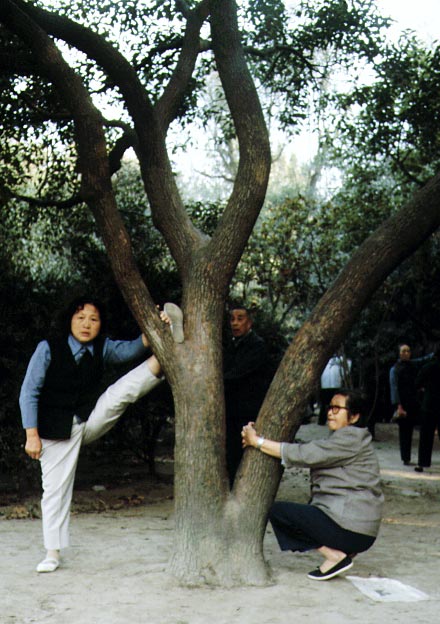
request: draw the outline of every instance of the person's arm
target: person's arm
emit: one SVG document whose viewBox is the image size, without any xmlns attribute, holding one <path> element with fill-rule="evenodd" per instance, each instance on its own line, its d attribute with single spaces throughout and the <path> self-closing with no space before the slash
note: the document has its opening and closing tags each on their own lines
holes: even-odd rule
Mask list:
<svg viewBox="0 0 440 624">
<path fill-rule="evenodd" d="M 24 380 L 20 390 L 19 403 L 22 417 L 23 429 L 36 428 L 38 424 L 38 404 L 41 391 L 51 359 L 50 348 L 46 340 L 39 343 L 29 362 Z"/>
<path fill-rule="evenodd" d="M 131 341 L 106 339 L 104 343 L 103 355 L 105 362 L 110 364 L 123 363 L 145 356 L 147 351 L 149 350 L 149 342 L 147 336 L 143 333 L 136 339 Z M 168 325 L 172 324 L 167 314 L 163 310 L 158 312 L 161 320 Z"/>
<path fill-rule="evenodd" d="M 46 373 L 51 361 L 50 347 L 46 340 L 38 344 L 38 346 L 31 358 L 26 373 L 20 392 L 19 403 L 21 412 L 23 427 L 26 431 L 26 435 L 25 452 L 33 459 L 39 459 L 41 452 L 41 440 L 38 433 L 38 404 Z"/>
<path fill-rule="evenodd" d="M 104 361 L 109 364 L 122 364 L 145 356 L 148 350 L 148 341 L 143 333 L 137 339 L 129 341 L 125 340 L 112 340 L 108 338 L 105 339 L 103 353 Z"/>
<path fill-rule="evenodd" d="M 281 458 L 281 443 L 267 439 L 262 436 L 258 436 L 253 422 L 251 422 L 242 428 L 242 442 L 243 448 L 250 446 L 258 449 L 266 454 L 276 458 Z"/>
<path fill-rule="evenodd" d="M 339 431 L 334 432 L 329 438 L 321 440 L 315 440 L 305 443 L 298 443 L 276 442 L 257 435 L 254 424 L 251 422 L 242 429 L 242 447 L 252 446 L 271 456 L 281 458 L 283 466 L 321 467 L 342 466 L 352 461 L 359 451 L 361 442 L 354 428 L 346 427 Z"/>
<path fill-rule="evenodd" d="M 426 354 L 426 355 L 411 359 L 411 363 L 420 364 L 425 364 L 430 361 L 434 358 L 434 352 L 430 352 L 432 353 Z"/>
<path fill-rule="evenodd" d="M 394 366 L 390 368 L 389 376 L 390 392 L 390 396 L 391 402 L 393 406 L 397 406 L 400 402 L 399 394 L 398 390 L 397 377 L 396 371 Z"/>
</svg>

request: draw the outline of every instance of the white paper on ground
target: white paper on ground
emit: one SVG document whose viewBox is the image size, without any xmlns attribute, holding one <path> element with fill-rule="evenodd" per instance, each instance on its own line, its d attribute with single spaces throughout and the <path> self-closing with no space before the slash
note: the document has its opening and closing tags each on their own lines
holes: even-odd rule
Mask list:
<svg viewBox="0 0 440 624">
<path fill-rule="evenodd" d="M 373 577 L 365 578 L 353 576 L 346 576 L 346 578 L 352 582 L 355 587 L 365 595 L 373 600 L 383 602 L 414 602 L 429 599 L 429 596 L 423 592 L 412 587 L 404 584 L 397 580 L 385 578 Z"/>
</svg>

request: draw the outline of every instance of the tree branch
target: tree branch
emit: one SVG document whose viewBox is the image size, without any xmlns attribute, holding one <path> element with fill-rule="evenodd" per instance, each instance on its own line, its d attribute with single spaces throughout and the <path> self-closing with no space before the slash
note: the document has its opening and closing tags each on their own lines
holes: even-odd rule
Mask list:
<svg viewBox="0 0 440 624">
<path fill-rule="evenodd" d="M 10 189 L 3 189 L 9 197 L 22 201 L 32 206 L 43 207 L 55 207 L 64 210 L 80 204 L 85 202 L 81 192 L 74 194 L 69 199 L 62 200 L 51 198 L 39 198 L 20 194 L 15 192 Z M 135 146 L 137 139 L 135 133 L 127 130 L 116 142 L 108 157 L 110 175 L 116 173 L 121 167 L 122 159 L 124 154 L 128 148 Z M 72 119 L 70 112 L 69 119 Z"/>
<path fill-rule="evenodd" d="M 115 144 L 109 154 L 109 163 L 110 175 L 112 175 L 118 171 L 121 167 L 123 157 L 126 151 L 131 147 L 136 149 L 137 143 L 137 137 L 134 131 L 130 129 L 127 129 L 122 136 L 118 138 Z"/>
<path fill-rule="evenodd" d="M 415 183 L 419 187 L 423 187 L 424 181 L 420 179 L 409 171 L 405 165 L 404 160 L 390 153 L 391 160 L 395 163 L 397 167 L 406 177 L 410 181 Z"/>
<path fill-rule="evenodd" d="M 165 52 L 180 50 L 183 48 L 184 38 L 180 36 L 166 42 L 163 42 L 150 49 L 149 53 L 146 56 L 144 60 L 141 60 L 134 66 L 137 70 L 142 68 L 146 65 L 147 61 L 145 59 L 148 59 L 148 63 L 157 54 L 161 54 Z M 210 41 L 204 40 L 199 38 L 199 52 L 206 52 L 213 49 Z"/>
<path fill-rule="evenodd" d="M 12 198 L 26 203 L 31 206 L 46 208 L 47 207 L 53 207 L 58 208 L 63 210 L 66 209 L 71 208 L 83 202 L 82 198 L 79 194 L 73 195 L 68 199 L 64 200 L 60 200 L 52 199 L 47 198 L 43 199 L 35 197 L 23 195 L 9 190 L 6 190 L 7 194 Z"/>
<path fill-rule="evenodd" d="M 195 64 L 200 51 L 200 31 L 203 24 L 209 14 L 209 9 L 210 5 L 209 0 L 202 0 L 193 11 L 185 10 L 185 16 L 187 20 L 185 35 L 183 39 L 181 51 L 178 62 L 170 80 L 156 106 L 157 112 L 163 126 L 167 128 L 177 114 L 179 106 L 183 99 L 184 94 L 194 70 Z"/>
<path fill-rule="evenodd" d="M 189 256 L 194 249 L 205 243 L 205 239 L 193 225 L 186 212 L 180 197 L 166 149 L 164 126 L 149 100 L 145 90 L 132 66 L 118 50 L 96 33 L 63 16 L 46 11 L 19 0 L 14 0 L 16 4 L 50 34 L 67 42 L 94 59 L 120 89 L 129 112 L 133 119 L 136 133 L 138 137 L 137 151 L 144 184 L 150 203 L 154 222 L 165 238 L 181 273 L 184 278 Z"/>
<path fill-rule="evenodd" d="M 301 54 L 298 49 L 293 46 L 285 44 L 275 44 L 274 46 L 266 47 L 262 49 L 255 48 L 254 46 L 247 46 L 244 48 L 246 53 L 261 59 L 268 59 L 272 61 L 276 61 L 284 55 L 291 57 L 295 57 L 312 72 L 316 70 L 317 66 L 311 61 Z M 293 60 L 289 62 L 293 64 Z"/>
<path fill-rule="evenodd" d="M 239 164 L 235 184 L 222 219 L 213 237 L 210 247 L 210 262 L 220 273 L 225 288 L 235 269 L 261 209 L 265 197 L 271 161 L 269 140 L 267 130 L 254 83 L 248 69 L 240 39 L 236 13 L 236 6 L 234 0 L 212 0 L 211 17 L 213 48 L 219 74 L 234 123 L 239 143 Z"/>
</svg>

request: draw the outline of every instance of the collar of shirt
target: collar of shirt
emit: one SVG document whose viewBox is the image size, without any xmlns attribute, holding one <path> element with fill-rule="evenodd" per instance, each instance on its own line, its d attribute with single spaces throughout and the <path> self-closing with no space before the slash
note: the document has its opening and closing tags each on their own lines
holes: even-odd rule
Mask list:
<svg viewBox="0 0 440 624">
<path fill-rule="evenodd" d="M 232 337 L 232 343 L 236 346 L 242 342 L 248 337 L 249 337 L 252 332 L 252 329 L 250 329 L 246 334 L 238 337 Z"/>
<path fill-rule="evenodd" d="M 94 352 L 93 343 L 87 344 L 87 345 L 80 343 L 76 338 L 75 339 L 71 333 L 68 338 L 68 343 L 72 353 L 77 362 L 87 349 L 93 357 Z"/>
</svg>

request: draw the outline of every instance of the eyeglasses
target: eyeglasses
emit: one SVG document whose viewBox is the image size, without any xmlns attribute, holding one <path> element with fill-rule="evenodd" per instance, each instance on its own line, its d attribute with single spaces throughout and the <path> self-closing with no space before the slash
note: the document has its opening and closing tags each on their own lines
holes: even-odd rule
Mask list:
<svg viewBox="0 0 440 624">
<path fill-rule="evenodd" d="M 331 410 L 332 414 L 337 414 L 341 409 L 349 411 L 349 408 L 345 407 L 346 406 L 332 405 L 332 404 L 327 406 L 327 412 Z"/>
</svg>

